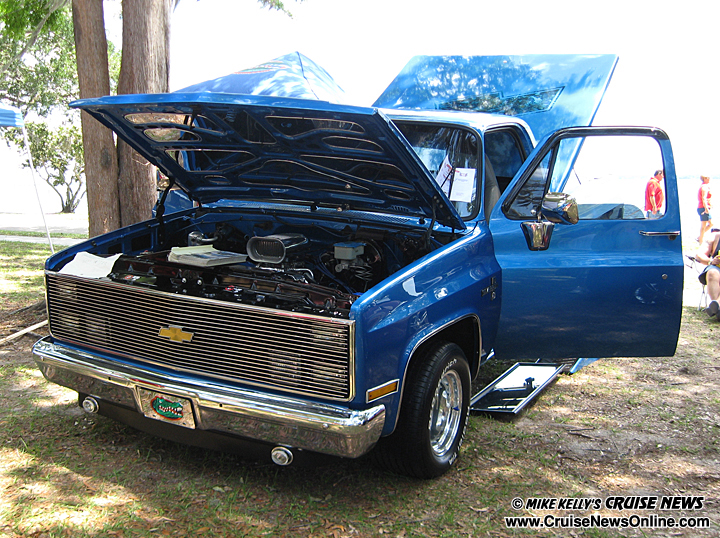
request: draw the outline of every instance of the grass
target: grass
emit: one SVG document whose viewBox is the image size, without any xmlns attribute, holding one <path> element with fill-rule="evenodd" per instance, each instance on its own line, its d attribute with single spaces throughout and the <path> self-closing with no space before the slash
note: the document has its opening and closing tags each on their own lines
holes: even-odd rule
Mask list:
<svg viewBox="0 0 720 538">
<path fill-rule="evenodd" d="M 43 408 L 41 396 L 38 402 L 22 406 L 20 411 L 1 411 L 3 488 L 0 521 L 12 522 L 8 530 L 23 537 L 43 533 L 47 536 L 303 536 L 481 536 L 490 532 L 502 536 L 502 515 L 513 515 L 508 502 L 514 497 L 579 495 L 585 490 L 580 477 L 555 472 L 556 455 L 533 448 L 538 437 L 519 432 L 516 426 L 481 417 L 471 418 L 471 429 L 458 468 L 436 481 L 417 481 L 380 472 L 365 459 L 356 461 L 331 460 L 312 468 L 280 468 L 241 460 L 236 456 L 208 452 L 152 438 L 106 420 L 76 414 L 70 402 Z M 27 369 L 16 369 L 15 376 L 37 378 Z M 603 530 L 594 536 L 612 536 Z"/>
<path fill-rule="evenodd" d="M 545 451 L 532 452 L 528 462 L 527 442 L 538 438 L 511 425 L 483 417 L 472 417 L 468 436 L 458 468 L 436 481 L 419 481 L 387 474 L 376 469 L 368 460 L 339 460 L 331 458 L 312 467 L 281 468 L 227 454 L 213 453 L 153 438 L 108 420 L 78 413 L 72 392 L 46 384 L 33 368 L 27 366 L 6 368 L 0 380 L 0 394 L 20 396 L 20 402 L 0 401 L 0 519 L 6 523 L 8 531 L 24 537 L 42 533 L 49 537 L 142 536 L 381 536 L 455 536 L 481 535 L 499 526 L 502 515 L 512 515 L 507 502 L 515 496 L 531 496 L 542 490 L 569 495 L 578 492 L 572 481 L 546 474 L 555 459 Z"/>
<path fill-rule="evenodd" d="M 715 344 L 720 326 L 711 325 L 694 309 L 684 309 L 682 344 L 674 359 L 624 359 L 600 361 L 573 376 L 562 376 L 518 421 L 498 421 L 483 415 L 471 416 L 461 456 L 451 473 L 432 481 L 415 480 L 382 472 L 367 457 L 356 460 L 321 458 L 312 464 L 283 468 L 238 454 L 215 453 L 158 439 L 102 417 L 84 414 L 77 406 L 76 393 L 45 381 L 30 359 L 30 338 L 0 348 L 0 538 L 39 537 L 53 538 L 208 537 L 424 537 L 533 536 L 536 532 L 505 529 L 503 517 L 530 514 L 510 508 L 514 497 L 580 497 L 680 491 L 717 499 L 717 488 L 702 475 L 717 476 L 719 458 L 716 379 L 704 379 L 699 373 L 715 373 Z M 17 307 L 42 297 L 42 263 L 48 252 L 44 245 L 0 242 L 2 285 L 14 282 L 12 305 Z M 620 532 L 604 529 L 584 529 L 579 537 L 650 536 L 652 532 Z M 35 320 L 26 317 L 16 323 L 27 326 Z M 717 527 L 701 535 L 718 536 Z M 686 368 L 694 378 L 686 384 Z M 711 515 L 712 509 L 690 515 Z M 546 535 L 568 536 L 559 530 Z"/>
<path fill-rule="evenodd" d="M 7 230 L 0 230 L 0 236 L 12 236 L 29 237 L 46 238 L 48 235 L 44 232 L 27 231 Z M 51 238 L 61 238 L 84 239 L 88 239 L 88 234 L 69 233 L 63 232 L 51 232 Z"/>
<path fill-rule="evenodd" d="M 12 311 L 17 307 L 43 299 L 44 295 L 43 285 L 44 281 L 43 269 L 45 260 L 51 253 L 49 246 L 39 243 L 31 243 L 4 241 L 0 241 L 0 295 L 3 299 L 0 311 Z"/>
</svg>

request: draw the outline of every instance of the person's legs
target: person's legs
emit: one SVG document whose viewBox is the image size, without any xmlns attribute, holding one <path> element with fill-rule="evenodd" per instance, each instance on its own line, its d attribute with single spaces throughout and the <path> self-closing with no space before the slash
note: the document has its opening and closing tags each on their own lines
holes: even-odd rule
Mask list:
<svg viewBox="0 0 720 538">
<path fill-rule="evenodd" d="M 698 242 L 702 243 L 705 233 L 710 230 L 712 226 L 711 217 L 709 213 L 704 213 L 704 208 L 699 208 L 698 213 L 700 217 L 700 233 L 698 238 Z"/>
<path fill-rule="evenodd" d="M 705 273 L 706 287 L 707 294 L 711 301 L 705 311 L 710 316 L 716 316 L 720 308 L 720 303 L 718 302 L 720 298 L 720 269 L 714 265 Z"/>
<path fill-rule="evenodd" d="M 697 243 L 702 243 L 704 236 L 705 233 L 708 228 L 708 221 L 705 221 L 701 220 L 700 223 L 700 232 L 697 241 L 699 242 Z"/>
</svg>

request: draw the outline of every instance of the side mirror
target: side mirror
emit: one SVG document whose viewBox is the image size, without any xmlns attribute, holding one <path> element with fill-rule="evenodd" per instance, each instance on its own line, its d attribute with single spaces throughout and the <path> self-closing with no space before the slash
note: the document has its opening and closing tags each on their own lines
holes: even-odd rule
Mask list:
<svg viewBox="0 0 720 538">
<path fill-rule="evenodd" d="M 543 251 L 549 248 L 550 241 L 555 224 L 576 224 L 579 219 L 578 208 L 576 200 L 570 195 L 563 193 L 555 193 L 551 192 L 546 194 L 542 202 L 537 221 L 533 222 L 523 222 L 521 226 L 529 249 L 533 251 Z"/>
<path fill-rule="evenodd" d="M 576 200 L 571 196 L 565 193 L 548 192 L 545 196 L 542 201 L 540 213 L 542 217 L 553 223 L 562 224 L 576 224 L 579 219 L 578 208 Z"/>
</svg>

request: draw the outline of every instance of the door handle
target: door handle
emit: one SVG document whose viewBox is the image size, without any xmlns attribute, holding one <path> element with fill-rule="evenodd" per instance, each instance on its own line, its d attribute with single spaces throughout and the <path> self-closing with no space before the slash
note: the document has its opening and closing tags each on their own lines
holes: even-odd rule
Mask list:
<svg viewBox="0 0 720 538">
<path fill-rule="evenodd" d="M 639 231 L 640 235 L 647 236 L 666 236 L 670 238 L 670 239 L 674 239 L 680 235 L 680 231 L 657 232 L 653 231 Z"/>
</svg>

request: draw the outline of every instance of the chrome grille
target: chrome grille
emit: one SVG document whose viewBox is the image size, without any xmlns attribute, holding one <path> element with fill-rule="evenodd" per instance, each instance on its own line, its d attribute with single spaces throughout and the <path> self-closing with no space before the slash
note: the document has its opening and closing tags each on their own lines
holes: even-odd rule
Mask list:
<svg viewBox="0 0 720 538">
<path fill-rule="evenodd" d="M 61 340 L 181 371 L 335 400 L 347 400 L 353 397 L 352 375 L 353 359 L 352 352 L 353 322 L 173 294 L 126 285 L 47 272 L 46 277 L 50 328 L 53 336 Z M 173 327 L 192 335 L 191 341 L 177 341 L 159 335 L 161 330 Z"/>
</svg>

